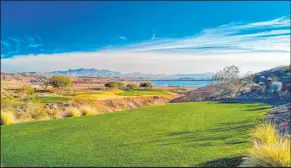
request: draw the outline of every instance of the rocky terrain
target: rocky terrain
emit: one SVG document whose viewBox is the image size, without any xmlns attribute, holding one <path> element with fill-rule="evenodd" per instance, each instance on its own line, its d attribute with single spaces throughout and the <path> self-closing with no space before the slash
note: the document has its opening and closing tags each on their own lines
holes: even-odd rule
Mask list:
<svg viewBox="0 0 291 168">
<path fill-rule="evenodd" d="M 171 103 L 180 102 L 187 102 L 204 101 L 209 100 L 215 92 L 215 88 L 214 85 L 210 85 L 202 87 L 201 87 L 189 92 L 185 93 L 185 95 L 171 100 Z"/>
<path fill-rule="evenodd" d="M 266 100 L 281 101 L 285 102 L 290 100 L 291 85 L 290 80 L 291 80 L 290 75 L 290 66 L 283 66 L 285 67 L 276 68 L 264 71 L 254 74 L 252 79 L 252 83 L 246 86 L 242 87 L 235 94 L 235 98 L 229 96 L 228 99 L 232 98 L 236 100 Z M 215 100 L 220 100 L 226 98 L 216 94 L 215 85 L 208 85 L 187 93 L 183 96 L 171 101 L 174 102 L 183 102 L 196 101 Z"/>
<path fill-rule="evenodd" d="M 272 109 L 267 115 L 267 122 L 271 122 L 276 124 L 281 135 L 290 135 L 290 131 L 291 113 L 291 104 L 289 103 L 290 104 L 281 105 Z"/>
</svg>

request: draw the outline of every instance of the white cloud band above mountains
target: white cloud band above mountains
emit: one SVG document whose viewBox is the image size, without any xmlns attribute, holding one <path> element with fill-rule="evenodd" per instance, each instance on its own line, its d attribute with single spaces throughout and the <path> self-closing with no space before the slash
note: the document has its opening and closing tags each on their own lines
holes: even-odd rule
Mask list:
<svg viewBox="0 0 291 168">
<path fill-rule="evenodd" d="M 65 70 L 71 68 L 88 68 L 107 69 L 125 72 L 166 73 L 164 74 L 181 73 L 191 73 L 214 72 L 219 70 L 228 65 L 233 64 L 238 65 L 243 73 L 250 70 L 255 72 L 281 65 L 286 65 L 290 63 L 290 15 L 272 20 L 252 23 L 232 23 L 214 28 L 205 29 L 201 33 L 188 37 L 176 39 L 153 39 L 149 41 L 113 47 L 93 52 L 80 52 L 48 54 L 17 56 L 12 58 L 2 59 L 2 71 L 41 71 L 39 72 L 58 70 Z"/>
</svg>

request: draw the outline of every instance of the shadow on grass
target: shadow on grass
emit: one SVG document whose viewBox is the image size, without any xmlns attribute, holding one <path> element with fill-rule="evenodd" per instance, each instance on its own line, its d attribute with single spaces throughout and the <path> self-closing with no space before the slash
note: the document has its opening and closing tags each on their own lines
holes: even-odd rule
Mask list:
<svg viewBox="0 0 291 168">
<path fill-rule="evenodd" d="M 248 141 L 231 141 L 229 142 L 225 142 L 225 144 L 233 145 L 245 143 L 248 143 Z"/>
<path fill-rule="evenodd" d="M 230 125 L 222 127 L 220 127 L 209 129 L 210 132 L 223 132 L 230 131 L 235 129 L 236 131 L 241 132 L 247 131 L 254 127 L 256 125 L 254 124 L 248 124 L 250 125 L 235 126 Z"/>
<path fill-rule="evenodd" d="M 169 132 L 167 133 L 169 137 L 170 136 L 176 136 L 190 134 L 194 132 L 186 131 L 182 131 L 184 132 Z"/>
<path fill-rule="evenodd" d="M 148 141 L 138 142 L 127 144 L 122 144 L 118 146 L 122 146 L 141 145 L 152 144 L 158 144 L 162 146 L 175 145 L 181 145 L 181 144 L 189 146 L 188 145 L 206 146 L 211 145 L 216 141 L 225 141 L 230 140 L 235 137 L 233 136 L 235 135 L 205 135 L 197 134 L 197 132 L 196 131 L 192 132 L 182 131 L 184 132 L 171 132 L 164 134 L 160 135 L 156 140 Z M 198 143 L 203 143 L 201 144 Z"/>
<path fill-rule="evenodd" d="M 248 111 L 257 111 L 261 110 L 272 109 L 269 107 L 262 107 L 258 108 L 250 108 L 246 110 Z"/>
<path fill-rule="evenodd" d="M 238 167 L 242 162 L 242 157 L 227 157 L 229 158 L 224 158 L 211 161 L 206 162 L 199 165 L 193 165 L 193 167 Z"/>
<path fill-rule="evenodd" d="M 223 99 L 215 102 L 224 103 L 242 103 L 246 104 L 259 103 L 270 104 L 268 105 L 276 106 L 288 103 L 290 103 L 290 100 L 288 99 L 278 99 L 275 98 L 271 99 Z"/>
</svg>

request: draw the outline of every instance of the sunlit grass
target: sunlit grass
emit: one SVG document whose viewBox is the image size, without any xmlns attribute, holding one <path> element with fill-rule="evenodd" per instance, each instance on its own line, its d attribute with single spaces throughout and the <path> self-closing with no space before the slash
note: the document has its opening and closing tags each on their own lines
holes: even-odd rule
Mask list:
<svg viewBox="0 0 291 168">
<path fill-rule="evenodd" d="M 257 124 L 256 118 L 264 116 L 268 109 L 264 109 L 265 106 L 256 104 L 226 104 L 201 102 L 202 103 L 180 103 L 154 106 L 137 109 L 105 114 L 45 121 L 6 125 L 1 127 L 1 156 L 2 164 L 8 167 L 31 166 L 43 167 L 46 166 L 75 166 L 86 167 L 90 166 L 121 167 L 150 166 L 161 167 L 188 167 L 202 165 L 207 162 L 211 161 L 215 162 L 220 159 L 238 157 L 244 156 L 251 144 L 250 131 Z"/>
<path fill-rule="evenodd" d="M 63 96 L 77 96 L 81 94 L 82 93 L 69 93 L 65 94 L 60 94 Z"/>
<path fill-rule="evenodd" d="M 40 96 L 38 97 L 34 97 L 25 101 L 29 102 L 33 102 L 48 103 L 53 103 L 62 102 L 66 102 L 72 99 L 68 97 L 58 96 Z"/>
<path fill-rule="evenodd" d="M 157 89 L 137 89 L 135 90 L 125 91 L 122 93 L 117 93 L 118 95 L 123 96 L 136 96 L 151 95 L 173 95 L 174 93 L 169 92 L 169 91 Z"/>
</svg>

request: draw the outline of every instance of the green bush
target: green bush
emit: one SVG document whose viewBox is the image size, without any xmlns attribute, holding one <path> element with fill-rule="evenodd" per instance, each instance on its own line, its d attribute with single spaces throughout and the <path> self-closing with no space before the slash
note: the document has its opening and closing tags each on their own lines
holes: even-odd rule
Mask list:
<svg viewBox="0 0 291 168">
<path fill-rule="evenodd" d="M 138 89 L 139 88 L 137 84 L 131 83 L 133 84 L 127 84 L 127 86 L 125 86 L 129 89 Z"/>
<path fill-rule="evenodd" d="M 46 109 L 45 109 L 43 104 L 39 103 L 35 103 L 31 109 L 30 114 L 31 114 L 31 118 L 35 119 L 39 119 L 49 117 L 49 115 Z"/>
<path fill-rule="evenodd" d="M 50 84 L 55 88 L 65 88 L 72 87 L 73 85 L 73 84 L 70 78 L 69 77 L 61 76 L 54 76 L 50 78 Z"/>
<path fill-rule="evenodd" d="M 117 84 L 119 89 L 121 89 L 125 88 L 125 84 L 122 82 L 118 82 Z"/>
<path fill-rule="evenodd" d="M 24 85 L 23 88 L 24 93 L 28 96 L 30 96 L 34 94 L 34 88 L 29 85 Z"/>
<path fill-rule="evenodd" d="M 144 83 L 140 83 L 140 87 L 143 88 L 152 88 L 154 86 L 149 82 L 142 82 Z"/>
<path fill-rule="evenodd" d="M 113 89 L 117 89 L 118 87 L 118 83 L 114 82 L 107 82 L 106 84 L 105 82 L 105 87 Z"/>
</svg>

